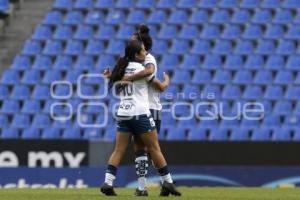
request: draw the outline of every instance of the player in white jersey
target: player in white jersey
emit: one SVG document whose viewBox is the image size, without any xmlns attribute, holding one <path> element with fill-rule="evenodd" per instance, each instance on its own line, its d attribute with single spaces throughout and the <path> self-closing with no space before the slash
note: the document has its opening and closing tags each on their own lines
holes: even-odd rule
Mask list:
<svg viewBox="0 0 300 200">
<path fill-rule="evenodd" d="M 115 83 L 121 80 L 124 75 L 134 74 L 144 69 L 143 68 L 142 63 L 145 61 L 146 53 L 143 43 L 136 40 L 132 40 L 126 45 L 124 58 L 120 58 L 111 75 L 109 84 L 111 88 L 114 84 L 117 92 L 121 98 L 120 106 L 118 110 L 118 114 L 119 118 L 117 124 L 117 132 L 115 148 L 108 162 L 107 171 L 105 175 L 105 181 L 101 188 L 101 192 L 110 196 L 116 194 L 113 188 L 113 182 L 116 177 L 117 168 L 127 148 L 131 135 L 138 135 L 147 148 L 158 171 L 164 181 L 162 187 L 162 191 L 166 194 L 181 195 L 181 193 L 177 191 L 170 174 L 164 157 L 161 152 L 157 137 L 157 133 L 155 128 L 155 124 L 149 112 L 148 91 L 148 81 L 152 79 L 152 77 L 142 79 L 138 81 L 135 81 L 131 84 L 119 84 L 115 85 Z"/>
</svg>

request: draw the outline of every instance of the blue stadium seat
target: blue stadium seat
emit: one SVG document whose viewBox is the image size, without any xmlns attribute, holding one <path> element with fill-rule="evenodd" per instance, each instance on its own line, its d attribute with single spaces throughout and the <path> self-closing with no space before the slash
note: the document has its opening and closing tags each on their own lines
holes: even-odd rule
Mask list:
<svg viewBox="0 0 300 200">
<path fill-rule="evenodd" d="M 259 127 L 260 123 L 259 120 L 256 120 L 243 118 L 241 122 L 240 128 L 241 127 L 243 129 L 253 129 Z"/>
<path fill-rule="evenodd" d="M 288 87 L 285 94 L 285 98 L 291 100 L 300 100 L 300 95 L 299 97 L 300 91 L 300 86 L 290 86 L 292 85 L 288 86 Z"/>
<path fill-rule="evenodd" d="M 10 92 L 8 86 L 4 85 L 0 85 L 0 100 L 3 100 L 9 98 L 10 94 Z"/>
<path fill-rule="evenodd" d="M 4 139 L 18 139 L 19 137 L 19 131 L 16 129 L 10 128 L 6 128 L 2 130 L 1 138 Z"/>
<path fill-rule="evenodd" d="M 49 114 L 35 114 L 31 126 L 33 128 L 49 128 L 51 126 L 51 122 Z"/>
<path fill-rule="evenodd" d="M 43 54 L 51 56 L 57 56 L 61 54 L 62 52 L 62 43 L 58 41 L 47 40 L 46 44 L 43 50 Z"/>
<path fill-rule="evenodd" d="M 200 67 L 200 61 L 199 56 L 191 54 L 185 54 L 185 55 L 182 62 L 181 63 L 180 67 L 183 69 L 196 69 Z"/>
<path fill-rule="evenodd" d="M 74 68 L 76 69 L 85 70 L 92 69 L 94 68 L 93 57 L 88 55 L 82 55 L 77 58 L 77 62 L 74 64 Z"/>
<path fill-rule="evenodd" d="M 41 100 L 45 100 L 50 98 L 50 87 L 47 85 L 36 85 L 34 88 L 34 89 L 32 93 L 32 98 L 34 99 Z"/>
<path fill-rule="evenodd" d="M 67 120 L 59 119 L 60 120 L 55 120 L 53 123 L 52 127 L 55 128 L 68 129 L 73 126 L 72 125 L 72 124 L 71 120 Z M 62 105 L 60 110 L 58 106 L 56 110 L 55 108 L 54 111 L 53 111 L 56 117 L 57 116 L 65 116 L 69 115 L 66 113 L 64 113 L 63 107 Z"/>
<path fill-rule="evenodd" d="M 193 45 L 193 47 L 192 47 L 190 52 L 193 54 L 204 55 L 209 53 L 211 48 L 211 46 L 208 40 L 196 40 Z"/>
<path fill-rule="evenodd" d="M 158 1 L 156 8 L 157 6 L 157 8 L 168 9 L 175 8 L 176 6 L 176 1 L 170 0 L 162 0 Z"/>
<path fill-rule="evenodd" d="M 103 13 L 99 11 L 96 11 L 92 10 L 94 11 L 89 11 L 86 16 L 84 22 L 85 24 L 89 25 L 93 25 L 98 26 L 104 22 L 104 15 Z"/>
<path fill-rule="evenodd" d="M 62 20 L 63 20 L 63 16 L 60 12 L 56 11 L 52 11 L 48 13 L 47 14 L 43 21 L 43 24 L 48 25 L 56 25 L 61 24 Z"/>
<path fill-rule="evenodd" d="M 5 71 L 4 72 L 2 75 L 1 82 L 3 84 L 9 85 L 18 84 L 20 80 L 20 75 L 19 71 L 15 70 L 9 69 Z"/>
<path fill-rule="evenodd" d="M 226 40 L 218 40 L 220 41 L 216 41 L 215 45 L 212 51 L 212 53 L 219 55 L 228 55 L 232 54 L 233 46 L 232 48 L 232 43 L 230 41 Z"/>
<path fill-rule="evenodd" d="M 23 47 L 22 54 L 24 55 L 33 56 L 39 54 L 41 51 L 41 43 L 37 41 L 35 41 L 29 40 L 28 42 L 27 40 Z"/>
<path fill-rule="evenodd" d="M 52 70 L 50 71 L 46 71 L 46 72 L 43 78 L 42 82 L 46 84 L 51 84 L 55 81 L 63 80 L 62 79 L 62 75 L 61 71 L 56 70 Z"/>
<path fill-rule="evenodd" d="M 297 103 L 294 109 L 294 114 L 296 115 L 300 115 L 300 102 L 297 102 Z"/>
<path fill-rule="evenodd" d="M 287 115 L 292 113 L 293 111 L 293 107 L 291 102 L 289 101 L 276 101 L 274 108 L 274 114 L 277 115 Z"/>
<path fill-rule="evenodd" d="M 40 71 L 36 70 L 27 70 L 29 71 L 25 71 L 23 77 L 21 81 L 24 84 L 30 85 L 39 84 L 41 81 L 41 75 Z"/>
<path fill-rule="evenodd" d="M 161 28 L 159 33 L 158 34 L 158 38 L 161 39 L 171 39 L 176 38 L 178 29 L 177 28 L 176 26 L 172 25 L 163 25 Z"/>
<path fill-rule="evenodd" d="M 239 125 L 240 121 L 236 119 L 224 119 L 221 121 L 221 125 L 220 126 L 224 129 L 229 129 L 237 127 L 239 127 Z M 231 113 L 229 108 L 226 108 L 229 110 L 225 111 L 225 108 L 223 111 L 222 109 L 223 115 L 230 116 L 229 114 L 233 114 Z M 225 107 L 223 103 L 222 108 L 223 109 Z M 221 110 L 220 113 L 221 115 Z M 221 108 L 221 105 L 220 106 Z"/>
<path fill-rule="evenodd" d="M 41 112 L 41 105 L 40 101 L 36 100 L 29 99 L 25 101 L 24 101 L 22 109 L 22 113 L 27 114 L 33 114 Z"/>
<path fill-rule="evenodd" d="M 253 24 L 254 23 L 261 24 L 266 24 L 270 22 L 271 22 L 272 18 L 272 15 L 270 11 L 268 10 L 256 10 L 252 19 Z"/>
<path fill-rule="evenodd" d="M 109 55 L 102 55 L 98 60 L 98 62 L 96 64 L 96 68 L 104 69 L 107 68 L 112 68 L 114 65 L 116 61 L 117 60 L 113 57 L 115 56 Z"/>
<path fill-rule="evenodd" d="M 280 127 L 281 125 L 281 123 L 280 116 L 276 115 L 266 115 L 268 116 L 264 116 L 263 123 L 262 122 L 262 127 L 267 128 L 271 128 L 276 129 Z"/>
<path fill-rule="evenodd" d="M 232 40 L 240 37 L 241 35 L 241 30 L 239 26 L 235 25 L 231 25 L 229 26 L 230 25 L 226 26 L 224 31 L 223 32 L 222 37 L 223 39 L 227 39 Z"/>
<path fill-rule="evenodd" d="M 197 0 L 179 0 L 178 4 L 177 5 L 178 8 L 181 9 L 191 9 L 197 6 Z"/>
<path fill-rule="evenodd" d="M 253 78 L 252 75 L 253 74 L 249 71 L 245 70 L 242 70 L 238 71 L 235 75 L 234 80 L 233 78 L 233 83 L 235 83 L 243 85 L 247 85 L 251 83 Z"/>
<path fill-rule="evenodd" d="M 8 12 L 10 8 L 10 4 L 9 0 L 4 0 L 0 2 L 0 12 L 3 13 Z"/>
<path fill-rule="evenodd" d="M 80 129 L 76 127 L 72 127 L 70 128 L 64 129 L 63 134 L 63 138 L 66 139 L 81 139 L 81 129 Z"/>
<path fill-rule="evenodd" d="M 192 39 L 197 38 L 199 34 L 199 30 L 198 30 L 197 26 L 191 25 L 184 25 L 181 30 L 181 31 L 178 36 L 179 38 L 186 39 Z"/>
<path fill-rule="evenodd" d="M 211 80 L 211 73 L 209 71 L 205 70 L 195 70 L 194 75 L 192 79 L 192 83 L 199 84 L 205 84 L 210 82 Z"/>
<path fill-rule="evenodd" d="M 277 55 L 269 55 L 267 61 L 265 65 L 265 68 L 271 70 L 279 70 L 283 69 L 285 65 L 285 61 L 283 56 Z"/>
<path fill-rule="evenodd" d="M 210 132 L 208 139 L 211 141 L 227 141 L 229 139 L 228 136 L 228 131 L 224 129 L 212 129 Z"/>
<path fill-rule="evenodd" d="M 202 99 L 212 98 L 211 97 L 212 95 L 214 99 L 219 99 L 221 96 L 221 87 L 218 85 L 206 85 L 203 90 L 202 93 L 203 94 L 202 97 L 203 95 Z"/>
<path fill-rule="evenodd" d="M 68 40 L 68 39 L 73 37 L 73 32 L 71 26 L 63 25 L 58 25 L 53 35 L 53 39 L 60 40 Z"/>
<path fill-rule="evenodd" d="M 231 82 L 232 76 L 230 72 L 231 71 L 223 70 L 217 70 L 212 80 L 213 83 L 218 84 L 223 84 L 221 85 L 225 84 L 224 85 L 230 82 Z"/>
<path fill-rule="evenodd" d="M 91 26 L 85 25 L 79 25 L 77 28 L 77 29 L 74 35 L 74 39 L 81 40 L 87 40 L 91 38 L 93 38 L 94 32 L 93 33 L 93 28 Z"/>
<path fill-rule="evenodd" d="M 297 12 L 295 17 L 294 18 L 293 23 L 298 24 L 296 25 L 300 24 L 300 16 L 299 12 Z"/>
<path fill-rule="evenodd" d="M 218 10 L 218 12 L 213 12 L 212 16 L 211 17 L 210 22 L 214 24 L 227 24 L 225 23 L 229 22 L 230 19 L 230 15 L 228 11 L 227 10 L 223 10 L 222 9 Z"/>
<path fill-rule="evenodd" d="M 84 139 L 91 140 L 98 140 L 102 139 L 102 130 L 98 128 L 97 129 L 95 128 L 86 128 L 88 129 L 84 129 L 83 136 Z"/>
<path fill-rule="evenodd" d="M 259 84 L 265 85 L 269 84 L 273 82 L 273 76 L 271 71 L 265 70 L 261 70 L 263 71 L 257 71 L 254 79 L 254 83 Z"/>
<path fill-rule="evenodd" d="M 299 114 L 298 116 L 289 115 L 291 116 L 286 116 L 284 120 L 283 128 L 292 129 L 299 129 L 300 125 L 300 118 Z"/>
<path fill-rule="evenodd" d="M 220 28 L 216 25 L 205 25 L 202 30 L 202 32 L 200 36 L 201 38 L 206 39 L 215 39 L 219 38 L 219 37 L 221 33 Z"/>
<path fill-rule="evenodd" d="M 31 62 L 29 57 L 27 56 L 18 55 L 14 58 L 13 63 L 11 66 L 11 68 L 18 70 L 22 70 L 29 69 L 31 66 Z"/>
<path fill-rule="evenodd" d="M 243 34 L 243 38 L 246 39 L 253 39 L 253 40 L 261 38 L 263 34 L 262 27 L 258 25 L 249 25 L 245 30 Z"/>
<path fill-rule="evenodd" d="M 20 100 L 26 99 L 30 97 L 30 88 L 28 86 L 22 85 L 15 85 L 13 88 L 11 95 L 12 100 L 13 99 Z"/>
<path fill-rule="evenodd" d="M 209 55 L 205 56 L 204 61 L 202 65 L 204 69 L 220 69 L 222 66 L 222 61 L 220 56 L 212 54 L 213 55 Z"/>
<path fill-rule="evenodd" d="M 223 90 L 223 92 L 222 96 L 224 99 L 228 99 L 231 100 L 229 99 L 235 100 L 241 98 L 241 90 L 239 86 L 233 85 L 226 85 Z"/>
<path fill-rule="evenodd" d="M 164 23 L 167 19 L 167 15 L 165 11 L 161 10 L 159 10 L 151 12 L 147 20 L 147 23 L 150 24 L 160 24 Z"/>
<path fill-rule="evenodd" d="M 116 34 L 116 32 L 113 26 L 106 25 L 103 25 L 99 26 L 99 28 L 96 34 L 95 33 L 95 37 L 96 39 L 105 40 L 111 39 L 111 36 Z"/>
<path fill-rule="evenodd" d="M 60 129 L 56 128 L 45 128 L 47 129 L 43 129 L 41 138 L 44 139 L 60 139 L 61 137 Z"/>
<path fill-rule="evenodd" d="M 251 138 L 252 141 L 270 141 L 271 139 L 271 137 L 270 130 L 266 129 L 256 129 L 258 130 L 253 130 Z"/>
<path fill-rule="evenodd" d="M 300 73 L 298 73 L 297 77 L 296 75 L 295 83 L 299 85 L 300 85 Z"/>
<path fill-rule="evenodd" d="M 103 140 L 108 141 L 114 141 L 116 137 L 116 131 L 115 127 L 109 127 L 111 128 L 107 128 L 104 132 Z"/>
<path fill-rule="evenodd" d="M 6 128 L 8 128 L 10 125 L 8 118 L 8 115 L 2 114 L 1 112 L 0 117 L 0 127 L 1 129 Z"/>
<path fill-rule="evenodd" d="M 168 44 L 166 40 L 154 40 L 153 43 L 152 51 L 156 53 L 157 54 L 162 54 L 168 51 Z"/>
<path fill-rule="evenodd" d="M 186 53 L 188 53 L 190 48 L 189 49 L 189 45 L 188 41 L 184 40 L 173 40 L 172 45 L 169 52 L 172 54 L 176 54 L 178 55 Z"/>
<path fill-rule="evenodd" d="M 200 92 L 199 87 L 199 85 L 195 85 L 187 84 L 183 87 L 182 91 L 184 95 L 184 97 L 188 98 L 192 95 L 196 94 L 197 96 Z"/>
<path fill-rule="evenodd" d="M 167 54 L 163 56 L 160 63 L 159 64 L 160 67 L 164 70 L 175 69 L 176 67 L 179 63 L 178 56 L 174 54 Z M 184 71 L 186 71 L 185 69 Z"/>
<path fill-rule="evenodd" d="M 13 128 L 19 129 L 26 128 L 30 126 L 30 117 L 29 115 L 19 114 L 15 114 L 12 121 L 11 126 Z"/>
<path fill-rule="evenodd" d="M 288 29 L 287 33 L 285 37 L 288 39 L 293 39 L 291 40 L 300 39 L 300 28 L 297 26 L 290 26 Z"/>
<path fill-rule="evenodd" d="M 110 40 L 109 43 L 108 47 L 106 49 L 106 53 L 108 54 L 117 55 L 121 55 L 124 51 L 125 45 L 123 41 L 117 40 Z"/>
<path fill-rule="evenodd" d="M 278 100 L 278 98 L 283 97 L 284 93 L 283 95 L 283 91 L 282 87 L 278 86 L 276 86 L 268 85 L 265 92 L 264 98 L 270 100 Z"/>
<path fill-rule="evenodd" d="M 238 42 L 235 48 L 234 53 L 240 55 L 247 55 L 252 54 L 254 50 L 254 46 L 252 42 L 250 42 L 252 41 L 242 40 Z"/>
<path fill-rule="evenodd" d="M 106 10 L 114 7 L 114 1 L 108 0 L 97 0 L 94 6 L 94 8 L 99 9 L 104 9 Z"/>
<path fill-rule="evenodd" d="M 300 57 L 296 55 L 289 55 L 286 65 L 287 70 L 288 69 L 295 70 L 299 70 L 300 66 Z"/>
<path fill-rule="evenodd" d="M 84 18 L 83 14 L 79 11 L 72 11 L 68 12 L 64 18 L 64 19 L 63 23 L 67 25 L 77 25 L 82 23 L 84 19 Z"/>
<path fill-rule="evenodd" d="M 70 10 L 73 6 L 73 0 L 56 0 L 53 5 L 53 8 L 59 10 Z"/>
<path fill-rule="evenodd" d="M 290 55 L 296 53 L 296 46 L 295 42 L 291 41 L 287 41 L 281 40 L 278 45 L 277 48 L 276 53 L 282 55 Z"/>
<path fill-rule="evenodd" d="M 246 69 L 253 70 L 257 70 L 262 68 L 263 65 L 264 67 L 264 61 L 263 56 L 254 54 L 253 55 L 249 55 L 248 54 L 247 59 L 244 66 Z"/>
<path fill-rule="evenodd" d="M 247 129 L 242 129 L 236 128 L 238 129 L 233 129 L 230 135 L 230 140 L 233 141 L 249 141 L 250 138 L 249 134 L 249 130 Z"/>
<path fill-rule="evenodd" d="M 245 90 L 244 93 L 243 98 L 245 99 L 252 100 L 259 99 L 263 97 L 263 92 L 261 87 L 260 86 L 256 86 L 248 85 Z"/>
<path fill-rule="evenodd" d="M 82 42 L 74 40 L 69 40 L 66 45 L 64 52 L 64 54 L 72 56 L 77 56 L 83 53 L 84 49 L 84 46 Z"/>
<path fill-rule="evenodd" d="M 136 32 L 136 28 L 134 26 L 128 25 L 121 25 L 118 32 L 117 31 L 116 38 L 119 39 L 128 40 L 133 34 L 134 33 Z"/>
<path fill-rule="evenodd" d="M 287 8 L 291 9 L 298 8 L 300 7 L 300 2 L 296 0 L 285 0 L 282 5 L 283 8 Z"/>
<path fill-rule="evenodd" d="M 148 9 L 152 8 L 156 6 L 156 1 L 154 0 L 138 0 L 136 4 L 136 7 L 142 9 Z"/>
<path fill-rule="evenodd" d="M 193 11 L 188 21 L 191 24 L 205 24 L 209 19 L 209 15 L 207 11 L 203 10 L 195 10 L 197 11 Z"/>
<path fill-rule="evenodd" d="M 265 33 L 265 38 L 268 39 L 273 39 L 275 40 L 282 37 L 285 33 L 284 28 L 280 25 L 271 25 L 273 26 L 269 26 Z"/>
<path fill-rule="evenodd" d="M 275 43 L 273 41 L 267 40 L 260 40 L 258 44 L 255 51 L 257 54 L 266 55 L 270 55 L 274 53 L 275 51 Z"/>
<path fill-rule="evenodd" d="M 178 128 L 170 130 L 168 134 L 167 133 L 167 137 L 166 139 L 170 141 L 183 140 L 187 139 L 186 138 L 186 130 L 184 129 L 179 129 Z"/>
<path fill-rule="evenodd" d="M 27 128 L 23 130 L 21 134 L 22 139 L 40 139 L 40 131 L 39 129 L 31 128 Z"/>
<path fill-rule="evenodd" d="M 275 85 L 276 84 L 285 85 L 291 84 L 293 83 L 293 79 L 294 79 L 293 75 L 291 71 L 278 71 L 276 76 L 274 80 Z"/>
<path fill-rule="evenodd" d="M 261 7 L 264 8 L 271 9 L 275 9 L 281 7 L 281 0 L 263 0 L 261 4 Z"/>
<path fill-rule="evenodd" d="M 238 55 L 227 55 L 226 58 L 225 62 L 223 67 L 226 69 L 233 70 L 237 70 L 241 69 L 241 68 L 243 65 L 243 60 L 242 56 Z"/>
<path fill-rule="evenodd" d="M 191 129 L 188 131 L 188 135 L 187 140 L 192 141 L 203 141 L 207 140 L 207 136 L 206 129 L 202 129 L 194 128 L 195 129 Z"/>
<path fill-rule="evenodd" d="M 290 130 L 286 129 L 275 129 L 273 132 L 272 136 L 272 140 L 275 141 L 290 141 L 292 140 L 292 136 Z"/>
<path fill-rule="evenodd" d="M 126 19 L 124 12 L 119 10 L 117 10 L 113 12 L 109 12 L 105 21 L 108 24 L 114 25 L 123 24 L 125 23 L 125 19 Z"/>
<path fill-rule="evenodd" d="M 102 41 L 93 40 L 89 40 L 87 46 L 85 50 L 85 54 L 93 56 L 98 56 L 104 53 L 105 47 L 104 49 L 104 45 Z"/>
<path fill-rule="evenodd" d="M 76 0 L 74 6 L 75 9 L 83 10 L 87 10 L 93 7 L 94 1 L 92 0 Z"/>
<path fill-rule="evenodd" d="M 191 80 L 191 76 L 189 71 L 185 70 L 175 70 L 174 75 L 173 73 L 172 79 L 171 81 L 176 84 L 182 84 L 186 82 L 186 80 Z"/>
<path fill-rule="evenodd" d="M 34 32 L 32 36 L 33 41 L 34 40 L 38 40 L 41 41 L 49 39 L 52 37 L 52 31 L 50 27 L 49 26 L 45 26 L 41 25 L 37 27 Z"/>
<path fill-rule="evenodd" d="M 56 57 L 56 60 L 53 65 L 53 68 L 57 70 L 69 70 L 71 69 L 73 65 L 73 61 L 71 56 L 60 55 Z"/>
<path fill-rule="evenodd" d="M 162 95 L 162 99 L 171 100 L 177 99 L 177 95 L 179 91 L 178 87 L 175 85 L 170 85 L 164 92 Z M 174 125 L 175 122 L 171 124 L 172 125 Z M 165 126 L 165 122 L 164 120 L 164 124 Z M 164 115 L 163 116 L 164 118 Z"/>
<path fill-rule="evenodd" d="M 291 10 L 287 10 L 283 9 L 285 10 L 278 10 L 275 15 L 273 21 L 273 23 L 278 24 L 282 24 L 282 25 L 290 23 L 293 19 L 293 12 L 292 14 Z"/>
<path fill-rule="evenodd" d="M 200 8 L 213 9 L 217 7 L 218 5 L 218 0 L 212 0 L 208 1 L 200 1 L 200 3 L 198 3 L 198 7 Z"/>
<path fill-rule="evenodd" d="M 66 77 L 65 76 L 65 81 L 67 81 L 73 84 L 77 84 L 77 80 L 80 75 L 82 74 L 82 70 L 77 70 L 79 69 L 75 70 L 76 69 L 68 71 Z"/>
<path fill-rule="evenodd" d="M 170 16 L 168 20 L 168 23 L 177 25 L 182 24 L 186 22 L 188 18 L 188 16 L 187 12 L 186 12 L 182 10 L 177 10 L 179 11 L 173 11 Z M 174 2 L 173 0 L 172 2 Z"/>
<path fill-rule="evenodd" d="M 131 11 L 128 16 L 127 19 L 126 23 L 127 22 L 129 24 L 137 25 L 138 24 L 144 23 L 146 20 L 146 16 L 144 12 L 145 11 L 139 10 L 135 10 L 137 11 Z"/>
<path fill-rule="evenodd" d="M 251 18 L 251 15 L 249 11 L 241 9 L 242 10 L 238 10 L 234 12 L 232 17 L 231 22 L 235 24 L 245 24 L 249 22 Z"/>
<path fill-rule="evenodd" d="M 86 99 L 86 96 L 93 96 L 95 92 L 95 88 L 93 86 L 87 85 L 81 85 L 81 91 L 82 95 L 84 95 Z"/>
<path fill-rule="evenodd" d="M 36 56 L 34 63 L 33 62 L 32 68 L 38 70 L 47 70 L 51 69 L 52 65 L 52 62 L 51 57 L 47 56 L 40 55 Z"/>
</svg>

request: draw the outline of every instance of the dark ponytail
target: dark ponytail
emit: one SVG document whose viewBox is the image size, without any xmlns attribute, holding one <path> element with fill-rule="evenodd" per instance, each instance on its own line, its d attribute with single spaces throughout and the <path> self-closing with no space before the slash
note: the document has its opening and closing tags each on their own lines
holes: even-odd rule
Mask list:
<svg viewBox="0 0 300 200">
<path fill-rule="evenodd" d="M 122 79 L 125 73 L 126 68 L 130 62 L 135 60 L 135 55 L 139 53 L 142 49 L 142 42 L 136 40 L 132 40 L 127 43 L 125 49 L 125 53 L 124 57 L 119 58 L 114 68 L 110 77 L 109 84 L 109 88 L 111 89 L 114 85 L 114 84 Z M 116 91 L 118 93 L 121 91 L 119 90 L 123 88 L 120 84 L 115 85 Z"/>
<path fill-rule="evenodd" d="M 144 46 L 145 46 L 145 50 L 148 51 L 152 49 L 152 39 L 149 33 L 150 31 L 149 27 L 143 24 L 138 26 L 138 32 L 134 33 L 134 34 L 139 41 L 143 42 Z"/>
</svg>

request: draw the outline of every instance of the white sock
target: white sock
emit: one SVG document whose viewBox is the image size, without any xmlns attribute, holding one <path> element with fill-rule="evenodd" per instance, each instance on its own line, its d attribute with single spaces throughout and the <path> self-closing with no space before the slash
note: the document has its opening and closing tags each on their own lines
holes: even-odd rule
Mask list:
<svg viewBox="0 0 300 200">
<path fill-rule="evenodd" d="M 117 178 L 115 176 L 109 173 L 106 173 L 105 176 L 105 183 L 106 183 L 111 186 L 113 186 L 113 181 Z"/>
<path fill-rule="evenodd" d="M 162 183 L 165 181 L 169 183 L 173 183 L 173 181 L 170 173 L 166 174 L 168 175 L 162 176 L 161 177 Z"/>
<path fill-rule="evenodd" d="M 142 191 L 145 190 L 146 190 L 146 177 L 139 177 L 138 180 L 138 189 Z"/>
</svg>

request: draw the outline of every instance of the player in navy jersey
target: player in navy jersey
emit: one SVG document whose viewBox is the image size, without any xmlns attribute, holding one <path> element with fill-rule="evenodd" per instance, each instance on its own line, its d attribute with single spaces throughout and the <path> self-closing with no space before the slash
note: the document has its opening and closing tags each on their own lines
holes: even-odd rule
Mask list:
<svg viewBox="0 0 300 200">
<path fill-rule="evenodd" d="M 117 92 L 120 96 L 121 99 L 119 108 L 117 113 L 118 117 L 117 124 L 117 132 L 115 148 L 108 162 L 107 171 L 105 175 L 105 181 L 101 188 L 102 192 L 107 195 L 116 195 L 116 194 L 113 188 L 113 182 L 116 177 L 117 168 L 125 152 L 132 135 L 138 136 L 145 145 L 162 179 L 164 180 L 162 186 L 162 195 L 166 194 L 181 195 L 176 189 L 168 169 L 167 164 L 163 155 L 161 152 L 157 137 L 157 134 L 154 120 L 151 116 L 149 109 L 148 92 L 149 81 L 153 80 L 153 75 L 136 81 L 134 81 L 130 84 L 115 84 L 115 83 L 119 81 L 125 76 L 132 75 L 144 70 L 144 66 L 141 64 L 145 61 L 146 53 L 143 43 L 137 40 L 131 40 L 126 46 L 125 51 L 125 55 L 123 58 L 119 59 L 110 77 L 109 85 L 111 88 L 114 84 Z"/>
</svg>

